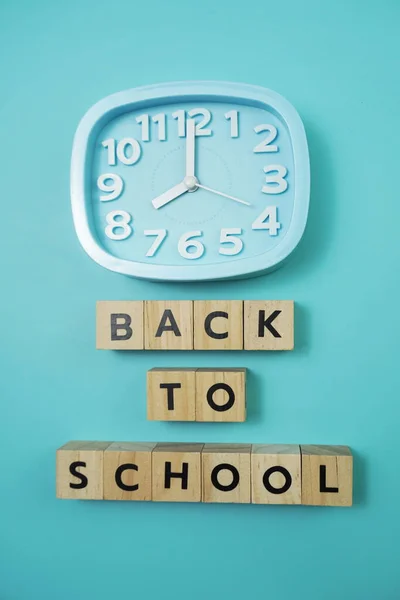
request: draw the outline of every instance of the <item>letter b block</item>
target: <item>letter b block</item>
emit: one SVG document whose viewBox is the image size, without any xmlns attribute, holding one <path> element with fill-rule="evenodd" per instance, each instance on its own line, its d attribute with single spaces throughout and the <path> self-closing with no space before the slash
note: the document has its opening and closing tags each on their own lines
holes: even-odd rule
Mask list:
<svg viewBox="0 0 400 600">
<path fill-rule="evenodd" d="M 350 449 L 346 446 L 301 445 L 302 471 L 302 504 L 308 505 L 331 506 L 352 506 L 352 498 L 353 460 Z"/>
<path fill-rule="evenodd" d="M 292 350 L 294 346 L 294 302 L 289 300 L 279 301 L 244 301 L 244 350 Z"/>
<path fill-rule="evenodd" d="M 143 305 L 143 301 L 97 301 L 97 308 L 96 337 L 96 349 L 124 350 L 143 350 L 144 346 Z"/>
<path fill-rule="evenodd" d="M 73 441 L 66 444 L 57 450 L 56 459 L 56 494 L 58 498 L 67 499 L 101 500 L 103 497 L 103 458 L 105 449 L 110 446 L 111 442 L 81 441 Z"/>
<path fill-rule="evenodd" d="M 154 449 L 152 455 L 152 501 L 181 502 L 201 502 L 201 455 L 203 444 L 163 443 L 158 443 Z"/>
</svg>

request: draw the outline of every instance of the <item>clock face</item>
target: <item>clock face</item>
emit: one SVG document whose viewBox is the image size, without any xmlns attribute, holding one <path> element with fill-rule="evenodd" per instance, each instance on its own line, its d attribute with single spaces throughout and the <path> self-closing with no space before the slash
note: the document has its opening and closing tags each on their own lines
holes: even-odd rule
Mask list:
<svg viewBox="0 0 400 600">
<path fill-rule="evenodd" d="M 140 88 L 112 96 L 95 105 L 82 121 L 75 139 L 72 166 L 72 199 L 75 225 L 82 245 L 95 260 L 107 268 L 127 274 L 163 280 L 200 280 L 247 276 L 273 268 L 288 256 L 301 238 L 307 218 L 309 189 L 309 168 L 306 138 L 300 119 L 292 107 L 279 96 L 262 88 L 232 84 L 193 82 Z"/>
</svg>

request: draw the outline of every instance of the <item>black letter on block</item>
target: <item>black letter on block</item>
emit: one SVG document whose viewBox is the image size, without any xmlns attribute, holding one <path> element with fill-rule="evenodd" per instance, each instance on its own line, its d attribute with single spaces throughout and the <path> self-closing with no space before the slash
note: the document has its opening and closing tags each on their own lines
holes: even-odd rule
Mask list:
<svg viewBox="0 0 400 600">
<path fill-rule="evenodd" d="M 220 384 L 215 384 L 210 387 L 207 393 L 207 401 L 210 407 L 214 410 L 218 412 L 223 412 L 230 409 L 234 405 L 235 399 L 235 395 L 233 390 L 228 384 L 222 383 L 218 383 Z M 214 402 L 213 397 L 214 392 L 219 389 L 224 389 L 228 394 L 228 398 L 227 402 L 223 405 L 218 405 Z"/>
<path fill-rule="evenodd" d="M 223 311 L 213 311 L 206 317 L 204 327 L 205 327 L 205 331 L 209 337 L 216 339 L 226 339 L 228 336 L 228 332 L 222 333 L 217 333 L 213 331 L 211 327 L 211 323 L 214 318 L 221 317 L 228 318 L 228 313 Z"/>
<path fill-rule="evenodd" d="M 178 383 L 161 383 L 160 385 L 160 389 L 167 389 L 167 406 L 168 410 L 174 410 L 174 389 L 180 389 L 182 384 Z"/>
<path fill-rule="evenodd" d="M 176 337 L 181 337 L 181 334 L 172 311 L 170 309 L 166 309 L 164 312 L 157 330 L 155 337 L 160 337 L 164 331 L 173 331 Z M 170 323 L 168 326 L 166 323 L 168 319 Z"/>
<path fill-rule="evenodd" d="M 133 331 L 131 327 L 130 327 L 132 319 L 131 319 L 130 315 L 122 313 L 115 313 L 110 315 L 111 325 L 111 341 L 120 341 L 129 340 L 132 336 Z M 125 333 L 120 334 L 117 332 L 124 329 Z M 118 320 L 123 320 L 123 323 L 118 323 Z"/>
<path fill-rule="evenodd" d="M 269 493 L 276 494 L 282 494 L 289 490 L 291 486 L 292 482 L 292 478 L 288 470 L 283 467 L 277 466 L 269 468 L 265 472 L 263 478 L 263 482 L 264 486 Z M 284 476 L 286 480 L 284 484 L 281 488 L 276 488 L 271 485 L 269 479 L 271 475 L 276 472 L 279 472 Z"/>
<path fill-rule="evenodd" d="M 139 484 L 127 485 L 122 482 L 122 473 L 126 470 L 131 470 L 138 471 L 137 465 L 128 463 L 119 466 L 116 470 L 115 475 L 115 481 L 117 486 L 121 489 L 125 491 L 135 491 L 139 489 Z"/>
<path fill-rule="evenodd" d="M 273 327 L 272 323 L 279 315 L 283 311 L 279 310 L 275 310 L 266 320 L 265 315 L 265 310 L 259 310 L 258 337 L 264 337 L 265 332 L 265 328 L 276 338 L 281 338 L 281 336 L 277 330 Z"/>
<path fill-rule="evenodd" d="M 181 489 L 188 490 L 188 463 L 182 463 L 182 467 L 183 469 L 181 473 L 173 473 L 171 470 L 171 462 L 165 462 L 165 480 L 164 487 L 169 490 L 171 486 L 170 484 L 172 478 L 178 478 L 182 479 L 182 484 Z"/>
<path fill-rule="evenodd" d="M 232 465 L 225 463 L 216 466 L 213 470 L 211 474 L 211 481 L 215 488 L 221 491 L 231 491 L 236 488 L 239 483 L 240 478 L 238 470 Z M 233 478 L 231 484 L 225 485 L 220 484 L 218 480 L 218 476 L 220 471 L 225 469 L 231 471 Z"/>
<path fill-rule="evenodd" d="M 76 484 L 74 483 L 70 483 L 70 488 L 75 489 L 83 489 L 87 486 L 88 482 L 88 480 L 86 476 L 76 470 L 78 466 L 79 467 L 86 467 L 86 462 L 81 462 L 77 461 L 72 463 L 71 462 L 69 469 L 70 473 L 75 477 L 80 478 L 81 482 Z"/>
<path fill-rule="evenodd" d="M 320 465 L 320 492 L 322 493 L 326 492 L 327 493 L 337 493 L 339 492 L 339 488 L 333 487 L 330 488 L 326 486 L 326 466 L 324 465 Z"/>
</svg>

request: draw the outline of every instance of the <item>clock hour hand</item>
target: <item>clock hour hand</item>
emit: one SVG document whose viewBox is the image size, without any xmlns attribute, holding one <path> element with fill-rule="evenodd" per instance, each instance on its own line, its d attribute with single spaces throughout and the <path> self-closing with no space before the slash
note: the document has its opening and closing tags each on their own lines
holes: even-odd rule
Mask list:
<svg viewBox="0 0 400 600">
<path fill-rule="evenodd" d="M 195 177 L 195 133 L 196 125 L 194 119 L 188 119 L 186 125 L 186 168 L 185 177 Z"/>
<path fill-rule="evenodd" d="M 252 206 L 249 202 L 242 200 L 238 198 L 218 191 L 205 186 L 198 183 L 197 186 L 198 187 L 210 192 L 221 196 L 235 201 L 242 204 L 249 206 Z"/>
<path fill-rule="evenodd" d="M 187 192 L 188 192 L 188 187 L 183 181 L 177 185 L 162 194 L 151 201 L 154 207 L 154 208 L 158 209 L 162 207 Z"/>
</svg>

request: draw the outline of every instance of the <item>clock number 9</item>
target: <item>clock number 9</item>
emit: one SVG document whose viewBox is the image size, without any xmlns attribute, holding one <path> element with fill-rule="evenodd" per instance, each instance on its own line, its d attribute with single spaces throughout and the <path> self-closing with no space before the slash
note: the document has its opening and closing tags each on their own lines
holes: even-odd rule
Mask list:
<svg viewBox="0 0 400 600">
<path fill-rule="evenodd" d="M 139 142 L 133 138 L 125 138 L 116 143 L 116 139 L 110 138 L 102 142 L 103 147 L 107 148 L 108 160 L 108 164 L 111 166 L 115 166 L 118 160 L 125 165 L 131 166 L 137 163 L 141 155 L 141 147 Z M 129 155 L 128 152 L 128 148 L 130 147 Z"/>
<path fill-rule="evenodd" d="M 119 175 L 111 173 L 106 173 L 99 176 L 97 180 L 97 185 L 100 190 L 108 193 L 105 195 L 100 195 L 100 201 L 104 202 L 112 200 L 119 198 L 123 190 L 123 186 L 124 186 L 122 178 Z"/>
</svg>

